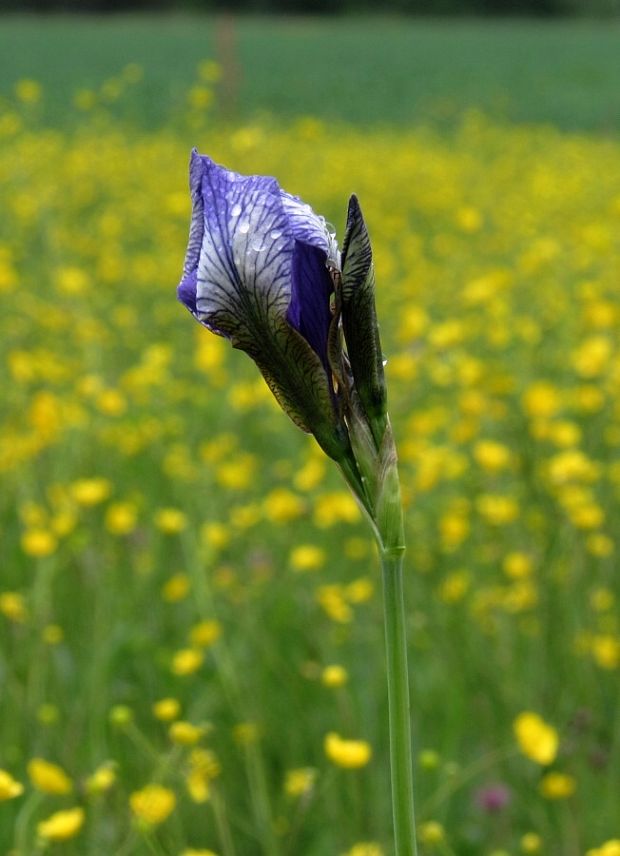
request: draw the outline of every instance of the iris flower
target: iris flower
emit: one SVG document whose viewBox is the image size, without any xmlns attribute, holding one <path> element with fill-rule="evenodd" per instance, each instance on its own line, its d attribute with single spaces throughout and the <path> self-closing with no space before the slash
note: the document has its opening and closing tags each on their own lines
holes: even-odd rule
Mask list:
<svg viewBox="0 0 620 856">
<path fill-rule="evenodd" d="M 351 197 L 342 255 L 326 221 L 300 199 L 284 191 L 273 177 L 244 176 L 222 167 L 193 150 L 190 165 L 190 188 L 193 206 L 188 247 L 178 297 L 198 321 L 213 332 L 229 339 L 234 347 L 245 351 L 255 362 L 282 408 L 301 429 L 313 434 L 325 453 L 336 460 L 364 507 L 372 514 L 374 502 L 368 476 L 353 447 L 362 443 L 380 449 L 387 425 L 383 363 L 374 306 L 374 285 L 370 244 L 356 196 Z"/>
<path fill-rule="evenodd" d="M 374 277 L 370 242 L 356 196 L 349 200 L 346 230 L 341 253 L 324 218 L 314 213 L 310 206 L 283 190 L 272 177 L 238 175 L 193 151 L 190 166 L 190 185 L 193 207 L 188 248 L 178 296 L 194 317 L 211 331 L 225 337 L 254 360 L 281 406 L 299 427 L 313 435 L 326 454 L 335 460 L 367 515 L 378 542 L 383 570 L 393 803 L 396 852 L 401 856 L 416 856 L 404 602 L 402 576 L 404 545 L 403 519 L 395 447 L 387 414 L 383 362 L 374 301 Z"/>
</svg>

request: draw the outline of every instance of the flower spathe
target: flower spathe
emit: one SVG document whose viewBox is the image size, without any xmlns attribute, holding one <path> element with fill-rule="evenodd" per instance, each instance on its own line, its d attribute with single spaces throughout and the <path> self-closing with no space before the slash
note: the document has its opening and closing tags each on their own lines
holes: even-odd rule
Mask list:
<svg viewBox="0 0 620 856">
<path fill-rule="evenodd" d="M 193 151 L 190 164 L 190 185 L 193 207 L 188 246 L 178 297 L 197 320 L 213 332 L 229 339 L 233 346 L 246 352 L 256 363 L 280 405 L 298 426 L 314 436 L 325 453 L 337 462 L 354 493 L 370 517 L 382 545 L 395 546 L 402 536 L 394 450 L 387 414 L 383 363 L 374 300 L 374 278 L 370 242 L 356 196 L 350 198 L 342 256 L 325 220 L 300 199 L 284 191 L 273 177 L 240 175 Z"/>
</svg>

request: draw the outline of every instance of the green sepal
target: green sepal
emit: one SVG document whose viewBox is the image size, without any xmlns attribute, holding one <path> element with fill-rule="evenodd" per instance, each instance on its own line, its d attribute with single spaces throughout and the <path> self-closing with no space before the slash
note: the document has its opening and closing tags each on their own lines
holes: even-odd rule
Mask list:
<svg viewBox="0 0 620 856">
<path fill-rule="evenodd" d="M 282 316 L 276 315 L 266 321 L 267 330 L 255 331 L 241 325 L 231 334 L 232 347 L 245 351 L 256 363 L 270 389 L 283 410 L 300 429 L 314 435 L 318 443 L 328 456 L 338 461 L 348 454 L 350 446 L 345 426 L 337 413 L 332 400 L 327 374 L 318 356 L 303 337 Z"/>
<path fill-rule="evenodd" d="M 342 269 L 341 310 L 343 331 L 355 385 L 360 401 L 368 419 L 377 448 L 379 448 L 385 431 L 387 418 L 387 396 L 375 302 L 375 282 L 370 241 L 356 195 L 352 195 L 349 202 L 346 231 L 342 251 Z"/>
<path fill-rule="evenodd" d="M 387 555 L 396 555 L 405 551 L 405 546 L 403 512 L 397 463 L 397 454 L 390 422 L 386 418 L 386 429 L 379 450 L 377 462 L 377 492 L 375 518 L 382 552 Z"/>
</svg>

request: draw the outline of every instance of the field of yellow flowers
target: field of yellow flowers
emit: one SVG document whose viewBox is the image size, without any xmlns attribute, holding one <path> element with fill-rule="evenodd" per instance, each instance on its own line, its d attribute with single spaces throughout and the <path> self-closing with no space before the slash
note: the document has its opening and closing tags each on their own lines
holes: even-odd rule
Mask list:
<svg viewBox="0 0 620 856">
<path fill-rule="evenodd" d="M 398 443 L 407 514 L 407 586 L 419 839 L 424 856 L 619 856 L 620 758 L 618 576 L 620 509 L 620 142 L 531 126 L 502 126 L 472 112 L 456 131 L 441 135 L 430 129 L 364 130 L 305 117 L 286 126 L 268 121 L 222 127 L 209 113 L 217 67 L 206 62 L 189 94 L 189 107 L 156 132 L 138 130 L 107 107 L 140 77 L 140 68 L 130 65 L 102 90 L 76 93 L 75 121 L 60 130 L 37 119 L 45 82 L 20 80 L 0 118 L 0 346 L 3 395 L 0 404 L 0 681 L 0 852 L 12 856 L 214 856 L 388 856 L 391 852 L 383 637 L 377 560 L 357 507 L 320 453 L 280 412 L 250 360 L 193 323 L 175 299 L 188 231 L 187 161 L 192 144 L 238 172 L 271 174 L 343 231 L 348 195 L 358 193 L 373 241 L 392 418 Z"/>
</svg>

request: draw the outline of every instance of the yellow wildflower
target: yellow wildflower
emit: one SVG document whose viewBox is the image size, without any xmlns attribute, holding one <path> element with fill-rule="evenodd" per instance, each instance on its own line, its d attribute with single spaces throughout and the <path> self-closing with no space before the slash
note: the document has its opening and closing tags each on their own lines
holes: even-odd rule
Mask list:
<svg viewBox="0 0 620 856">
<path fill-rule="evenodd" d="M 321 567 L 325 562 L 326 556 L 325 552 L 322 548 L 312 545 L 299 545 L 292 550 L 290 556 L 290 563 L 292 568 L 297 571 L 312 571 Z"/>
<path fill-rule="evenodd" d="M 513 728 L 520 748 L 524 755 L 539 764 L 544 765 L 551 764 L 556 757 L 559 743 L 557 731 L 537 714 L 533 712 L 526 711 L 518 715 L 513 724 Z"/>
<path fill-rule="evenodd" d="M 187 721 L 174 721 L 170 727 L 168 733 L 171 740 L 175 743 L 186 746 L 195 745 L 204 736 L 206 729 L 204 725 L 195 725 Z"/>
<path fill-rule="evenodd" d="M 46 624 L 41 635 L 42 638 L 46 645 L 59 645 L 65 637 L 62 627 L 58 624 Z"/>
<path fill-rule="evenodd" d="M 180 676 L 184 676 L 192 674 L 200 668 L 204 660 L 203 652 L 195 648 L 182 649 L 175 653 L 172 660 L 171 669 L 173 673 Z"/>
<path fill-rule="evenodd" d="M 169 535 L 178 534 L 187 528 L 187 519 L 185 514 L 180 510 L 173 508 L 162 508 L 156 512 L 154 518 L 155 526 L 163 533 Z"/>
<path fill-rule="evenodd" d="M 591 649 L 594 660 L 599 667 L 604 669 L 613 670 L 617 668 L 620 664 L 620 638 L 610 634 L 596 634 L 591 641 Z"/>
<path fill-rule="evenodd" d="M 176 719 L 180 712 L 181 706 L 179 701 L 174 698 L 166 697 L 154 703 L 152 710 L 155 717 L 161 721 L 167 722 Z"/>
<path fill-rule="evenodd" d="M 140 790 L 133 792 L 130 796 L 129 801 L 132 812 L 139 821 L 151 826 L 157 825 L 165 821 L 175 809 L 176 803 L 176 797 L 173 791 L 159 784 L 149 784 Z"/>
<path fill-rule="evenodd" d="M 532 832 L 528 832 L 521 837 L 520 846 L 521 851 L 525 854 L 536 854 L 540 852 L 542 848 L 542 838 L 536 833 Z"/>
<path fill-rule="evenodd" d="M 22 549 L 26 555 L 37 558 L 41 558 L 46 557 L 54 553 L 57 547 L 57 539 L 53 533 L 44 529 L 33 529 L 25 530 L 22 536 L 21 541 Z"/>
<path fill-rule="evenodd" d="M 604 843 L 598 848 L 591 849 L 587 851 L 586 856 L 620 856 L 620 839 L 611 839 Z"/>
<path fill-rule="evenodd" d="M 545 381 L 534 382 L 524 393 L 523 400 L 524 408 L 530 417 L 549 417 L 554 415 L 561 407 L 561 399 L 560 392 L 552 385 Z"/>
<path fill-rule="evenodd" d="M 344 856 L 384 856 L 384 850 L 380 845 L 374 842 L 359 842 L 344 854 Z"/>
<path fill-rule="evenodd" d="M 4 769 L 0 769 L 0 802 L 12 799 L 21 795 L 24 789 L 22 784 L 16 780 Z"/>
<path fill-rule="evenodd" d="M 108 761 L 99 766 L 86 780 L 86 790 L 92 794 L 98 794 L 106 792 L 113 786 L 116 781 L 116 763 Z"/>
<path fill-rule="evenodd" d="M 43 793 L 55 795 L 64 795 L 70 793 L 73 788 L 71 780 L 61 767 L 42 758 L 34 758 L 27 764 L 27 771 L 34 787 Z"/>
<path fill-rule="evenodd" d="M 200 622 L 190 629 L 189 637 L 192 645 L 197 648 L 205 648 L 210 646 L 216 642 L 220 637 L 222 633 L 222 626 L 220 622 L 214 619 L 211 619 Z"/>
<path fill-rule="evenodd" d="M 239 745 L 246 746 L 256 743 L 260 736 L 261 730 L 258 724 L 251 721 L 238 723 L 233 729 L 233 738 Z"/>
<path fill-rule="evenodd" d="M 544 797 L 551 800 L 564 799 L 573 795 L 576 789 L 576 780 L 570 775 L 554 771 L 546 774 L 542 779 L 539 786 L 539 790 Z"/>
<path fill-rule="evenodd" d="M 445 831 L 443 827 L 439 822 L 432 820 L 421 823 L 419 830 L 419 835 L 421 843 L 431 846 L 435 844 L 439 844 L 445 841 Z"/>
<path fill-rule="evenodd" d="M 317 526 L 321 528 L 326 528 L 341 522 L 354 523 L 358 521 L 361 517 L 359 509 L 356 502 L 350 494 L 343 491 L 333 492 L 334 493 L 323 494 L 318 497 L 315 502 L 314 513 L 314 520 Z"/>
<path fill-rule="evenodd" d="M 190 848 L 182 851 L 181 856 L 217 856 L 216 852 L 209 849 L 200 849 Z"/>
<path fill-rule="evenodd" d="M 371 759 L 372 751 L 370 744 L 362 740 L 349 740 L 341 738 L 336 732 L 330 732 L 325 736 L 324 743 L 324 747 L 325 753 L 328 759 L 337 766 L 347 769 L 357 769 L 366 766 Z"/>
<path fill-rule="evenodd" d="M 287 771 L 284 784 L 284 790 L 287 795 L 294 798 L 303 796 L 311 791 L 314 786 L 318 773 L 315 768 L 308 767 L 291 769 Z"/>
<path fill-rule="evenodd" d="M 297 518 L 303 514 L 305 509 L 305 503 L 299 496 L 284 488 L 276 488 L 268 494 L 263 502 L 263 509 L 265 514 L 268 519 L 275 523 L 286 523 Z"/>
<path fill-rule="evenodd" d="M 345 668 L 340 665 L 335 664 L 324 667 L 321 678 L 323 684 L 328 687 L 334 688 L 343 686 L 348 680 L 348 674 Z"/>
<path fill-rule="evenodd" d="M 23 623 L 27 617 L 27 611 L 23 596 L 17 592 L 2 592 L 0 595 L 0 613 L 10 620 L 16 623 Z"/>
<path fill-rule="evenodd" d="M 84 809 L 80 807 L 73 808 L 57 812 L 38 824 L 37 829 L 38 836 L 44 840 L 53 841 L 65 841 L 74 838 L 80 831 L 84 823 L 85 817 Z"/>
<path fill-rule="evenodd" d="M 513 579 L 522 579 L 530 575 L 533 570 L 533 562 L 531 557 L 524 553 L 518 552 L 513 552 L 505 555 L 502 565 L 502 569 L 506 575 Z"/>
<path fill-rule="evenodd" d="M 478 497 L 476 504 L 477 509 L 480 514 L 489 524 L 497 526 L 505 525 L 515 520 L 519 514 L 519 507 L 516 501 L 512 497 L 495 494 L 483 494 Z"/>
<path fill-rule="evenodd" d="M 162 587 L 161 592 L 162 599 L 170 603 L 178 602 L 186 598 L 189 592 L 191 583 L 187 574 L 183 573 L 177 573 L 168 579 Z"/>
<path fill-rule="evenodd" d="M 137 522 L 137 508 L 132 502 L 118 502 L 112 504 L 107 508 L 105 516 L 105 524 L 106 528 L 111 534 L 119 536 L 124 536 L 132 533 L 135 529 Z"/>
<path fill-rule="evenodd" d="M 71 485 L 71 493 L 72 497 L 78 505 L 89 507 L 96 505 L 107 499 L 111 492 L 112 486 L 109 480 L 101 477 L 93 477 L 95 478 L 83 479 L 78 480 Z"/>
<path fill-rule="evenodd" d="M 481 440 L 474 446 L 473 453 L 476 462 L 484 469 L 490 472 L 497 472 L 509 466 L 511 459 L 511 454 L 509 449 L 501 443 L 490 440 Z"/>
<path fill-rule="evenodd" d="M 14 88 L 15 94 L 18 99 L 24 103 L 29 104 L 34 104 L 40 101 L 42 93 L 42 88 L 40 83 L 34 79 L 24 78 L 17 81 Z"/>
</svg>

